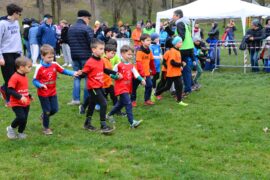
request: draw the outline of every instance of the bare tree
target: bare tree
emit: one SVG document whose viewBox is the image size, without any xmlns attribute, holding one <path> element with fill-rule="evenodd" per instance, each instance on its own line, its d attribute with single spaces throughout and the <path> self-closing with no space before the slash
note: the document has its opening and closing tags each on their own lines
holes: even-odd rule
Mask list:
<svg viewBox="0 0 270 180">
<path fill-rule="evenodd" d="M 133 25 L 137 23 L 137 0 L 130 0 L 129 2 L 132 8 L 132 23 Z"/>
<path fill-rule="evenodd" d="M 154 0 L 146 0 L 148 7 L 148 19 L 151 20 L 152 11 L 153 1 Z"/>
<path fill-rule="evenodd" d="M 55 0 L 51 0 L 51 12 L 53 17 L 55 17 Z"/>
<path fill-rule="evenodd" d="M 142 7 L 143 5 L 142 10 L 142 15 L 145 16 L 146 16 L 146 8 L 147 2 L 146 1 L 148 0 L 143 0 Z"/>
<path fill-rule="evenodd" d="M 121 11 L 123 6 L 125 2 L 125 0 L 114 0 L 113 2 L 112 0 L 113 6 L 113 21 L 115 25 L 120 19 L 121 17 Z"/>
<path fill-rule="evenodd" d="M 43 19 L 44 13 L 44 4 L 43 0 L 37 0 L 40 2 L 38 3 L 39 5 L 38 9 L 39 7 L 39 20 Z"/>
<path fill-rule="evenodd" d="M 162 8 L 166 9 L 167 7 L 167 0 L 162 0 Z"/>
<path fill-rule="evenodd" d="M 95 0 L 90 0 L 90 6 L 93 19 L 96 19 L 95 4 Z"/>
<path fill-rule="evenodd" d="M 62 9 L 61 4 L 61 0 L 57 0 L 57 17 L 58 23 L 61 19 L 61 13 Z"/>
</svg>

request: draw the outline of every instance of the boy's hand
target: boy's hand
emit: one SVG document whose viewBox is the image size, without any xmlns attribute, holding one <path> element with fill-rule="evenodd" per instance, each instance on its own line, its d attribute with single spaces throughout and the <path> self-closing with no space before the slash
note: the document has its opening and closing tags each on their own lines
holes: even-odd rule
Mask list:
<svg viewBox="0 0 270 180">
<path fill-rule="evenodd" d="M 28 99 L 24 96 L 22 96 L 21 99 L 20 99 L 23 104 L 26 104 L 27 100 Z"/>
<path fill-rule="evenodd" d="M 42 88 L 46 90 L 48 89 L 46 85 L 44 84 L 42 84 L 41 87 Z"/>
<path fill-rule="evenodd" d="M 184 68 L 186 66 L 186 62 L 183 61 L 182 63 Z"/>
<path fill-rule="evenodd" d="M 146 81 L 144 80 L 142 80 L 141 83 L 144 87 L 146 85 Z"/>
<path fill-rule="evenodd" d="M 76 77 L 78 77 L 80 75 L 79 72 L 80 71 L 75 71 L 77 72 L 74 72 L 73 76 Z"/>
<path fill-rule="evenodd" d="M 123 77 L 124 76 L 120 73 L 117 73 L 118 79 L 122 79 Z"/>
<path fill-rule="evenodd" d="M 0 61 L 0 66 L 4 66 L 5 64 L 5 62 L 3 58 L 1 58 Z"/>
</svg>

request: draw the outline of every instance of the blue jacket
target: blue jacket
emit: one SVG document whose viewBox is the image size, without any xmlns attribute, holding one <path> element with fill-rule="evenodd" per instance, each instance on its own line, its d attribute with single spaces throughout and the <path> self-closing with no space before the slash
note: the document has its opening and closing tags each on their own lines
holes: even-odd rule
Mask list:
<svg viewBox="0 0 270 180">
<path fill-rule="evenodd" d="M 68 43 L 70 47 L 71 51 L 72 60 L 75 61 L 84 61 L 90 58 L 91 54 L 91 47 L 90 49 L 91 42 L 94 37 L 94 31 L 88 26 L 86 24 L 83 20 L 79 19 L 74 25 L 69 28 L 68 35 Z"/>
<path fill-rule="evenodd" d="M 32 23 L 31 29 L 30 27 L 28 37 L 30 45 L 33 44 L 39 44 L 38 41 L 37 36 L 39 25 L 40 24 L 35 23 L 33 25 Z"/>
<path fill-rule="evenodd" d="M 168 33 L 164 30 L 162 29 L 160 32 L 160 44 L 165 44 L 168 38 Z"/>
<path fill-rule="evenodd" d="M 49 25 L 45 23 L 44 23 L 40 25 L 38 29 L 37 37 L 39 45 L 41 46 L 45 44 L 48 44 L 55 48 L 56 46 L 56 40 L 57 42 L 56 34 L 56 30 L 54 25 Z"/>
<path fill-rule="evenodd" d="M 150 47 L 151 53 L 152 51 L 153 56 L 160 56 L 162 52 L 161 49 L 160 45 L 158 44 L 151 44 Z M 154 58 L 154 61 L 156 72 L 160 72 L 161 68 L 161 59 Z"/>
</svg>

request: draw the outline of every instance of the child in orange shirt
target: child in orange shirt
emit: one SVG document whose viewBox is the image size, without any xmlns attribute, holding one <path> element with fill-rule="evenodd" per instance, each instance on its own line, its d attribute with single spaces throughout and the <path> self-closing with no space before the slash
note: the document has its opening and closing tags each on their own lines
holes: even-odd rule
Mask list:
<svg viewBox="0 0 270 180">
<path fill-rule="evenodd" d="M 136 53 L 136 66 L 140 76 L 144 78 L 146 82 L 144 97 L 144 105 L 152 105 L 154 104 L 150 99 L 152 91 L 152 81 L 150 76 L 156 74 L 156 71 L 154 63 L 154 57 L 151 51 L 150 50 L 151 39 L 150 35 L 146 34 L 142 34 L 140 38 L 142 45 L 138 51 Z M 137 106 L 136 101 L 136 91 L 140 83 L 141 82 L 133 78 L 133 88 L 131 98 L 132 102 L 132 106 L 135 107 Z"/>
<path fill-rule="evenodd" d="M 178 104 L 182 106 L 186 106 L 189 104 L 184 103 L 182 100 L 182 90 L 183 88 L 181 76 L 182 74 L 182 67 L 186 65 L 184 64 L 186 63 L 182 62 L 181 57 L 180 50 L 179 50 L 182 45 L 182 38 L 178 36 L 176 36 L 172 41 L 172 43 L 174 46 L 164 54 L 164 60 L 166 61 L 167 71 L 166 77 L 167 79 L 165 87 L 162 88 L 156 91 L 155 96 L 157 97 L 163 93 L 164 92 L 170 89 L 172 85 L 172 83 L 174 83 L 176 91 L 177 101 Z"/>
</svg>

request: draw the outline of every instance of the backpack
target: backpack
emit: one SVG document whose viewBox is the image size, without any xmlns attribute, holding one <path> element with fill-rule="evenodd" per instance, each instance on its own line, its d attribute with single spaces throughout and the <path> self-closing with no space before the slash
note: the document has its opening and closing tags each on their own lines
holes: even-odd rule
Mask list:
<svg viewBox="0 0 270 180">
<path fill-rule="evenodd" d="M 245 35 L 242 40 L 240 45 L 239 46 L 239 50 L 246 50 L 247 49 L 247 45 L 246 41 L 249 36 Z"/>
</svg>

